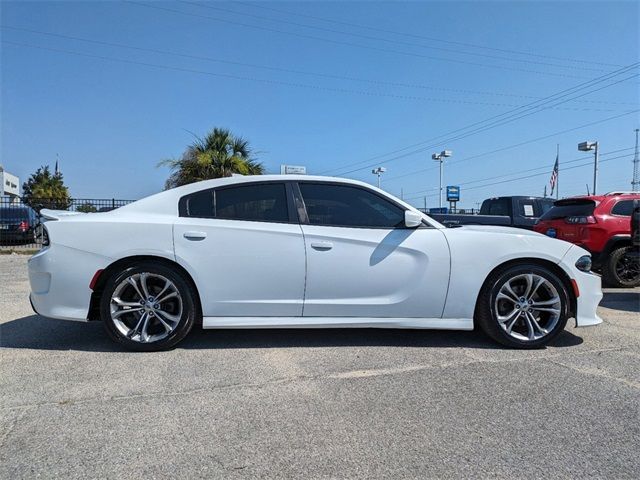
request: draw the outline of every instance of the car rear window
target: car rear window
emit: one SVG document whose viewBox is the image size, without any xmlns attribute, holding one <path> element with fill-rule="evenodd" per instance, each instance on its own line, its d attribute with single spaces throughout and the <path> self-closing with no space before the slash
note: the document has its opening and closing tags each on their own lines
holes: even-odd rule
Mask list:
<svg viewBox="0 0 640 480">
<path fill-rule="evenodd" d="M 0 210 L 0 219 L 4 222 L 9 221 L 20 220 L 20 221 L 29 219 L 29 214 L 27 208 L 13 207 L 2 207 Z"/>
<path fill-rule="evenodd" d="M 583 199 L 579 200 L 563 200 L 557 201 L 553 207 L 541 216 L 540 220 L 547 220 L 560 219 L 577 216 L 592 216 L 597 203 L 593 200 Z"/>
<path fill-rule="evenodd" d="M 633 200 L 625 200 L 623 201 L 619 201 L 613 208 L 611 212 L 614 215 L 627 216 L 631 216 L 633 209 Z"/>
</svg>

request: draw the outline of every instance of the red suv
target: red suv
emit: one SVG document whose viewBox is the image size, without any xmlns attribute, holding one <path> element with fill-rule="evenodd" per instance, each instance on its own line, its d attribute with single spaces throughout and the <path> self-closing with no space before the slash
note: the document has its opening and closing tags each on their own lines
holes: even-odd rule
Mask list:
<svg viewBox="0 0 640 480">
<path fill-rule="evenodd" d="M 631 217 L 634 206 L 634 200 L 640 200 L 640 193 L 613 192 L 603 195 L 594 195 L 569 198 L 556 201 L 553 207 L 541 216 L 534 228 L 534 231 L 579 245 L 591 253 L 593 261 L 593 269 L 602 272 L 604 282 L 612 286 L 631 287 L 640 285 L 640 273 L 637 262 L 632 260 L 630 254 L 633 249 L 631 234 Z"/>
</svg>

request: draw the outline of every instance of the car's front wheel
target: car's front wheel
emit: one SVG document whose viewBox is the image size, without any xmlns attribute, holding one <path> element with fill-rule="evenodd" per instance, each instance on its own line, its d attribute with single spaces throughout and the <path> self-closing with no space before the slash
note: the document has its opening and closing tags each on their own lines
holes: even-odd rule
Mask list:
<svg viewBox="0 0 640 480">
<path fill-rule="evenodd" d="M 112 339 L 130 349 L 141 351 L 157 351 L 171 348 L 185 337 L 194 325 L 196 313 L 195 302 L 195 292 L 189 281 L 180 273 L 163 264 L 152 262 L 145 262 L 138 265 L 128 267 L 112 275 L 107 281 L 101 298 L 100 311 L 105 328 Z"/>
<path fill-rule="evenodd" d="M 518 348 L 541 348 L 552 340 L 565 328 L 568 317 L 568 293 L 563 283 L 551 270 L 535 264 L 527 265 L 522 264 L 509 267 L 494 273 L 485 282 L 477 302 L 475 319 L 486 334 L 503 345 Z"/>
</svg>

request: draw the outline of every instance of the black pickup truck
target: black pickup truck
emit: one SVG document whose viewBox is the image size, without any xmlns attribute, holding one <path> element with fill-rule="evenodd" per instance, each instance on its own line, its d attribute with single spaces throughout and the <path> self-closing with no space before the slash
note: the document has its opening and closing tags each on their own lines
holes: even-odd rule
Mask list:
<svg viewBox="0 0 640 480">
<path fill-rule="evenodd" d="M 484 200 L 481 206 L 479 214 L 428 214 L 435 220 L 449 227 L 461 225 L 486 225 L 507 226 L 528 229 L 532 229 L 538 218 L 553 206 L 554 199 L 550 198 L 521 196 L 508 196 L 491 198 Z"/>
</svg>

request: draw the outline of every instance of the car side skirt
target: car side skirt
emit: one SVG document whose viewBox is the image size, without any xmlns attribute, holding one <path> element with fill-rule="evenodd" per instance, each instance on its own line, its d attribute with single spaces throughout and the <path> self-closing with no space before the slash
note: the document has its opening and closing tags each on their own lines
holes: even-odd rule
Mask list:
<svg viewBox="0 0 640 480">
<path fill-rule="evenodd" d="M 331 317 L 203 317 L 203 329 L 216 329 L 231 328 L 235 329 L 246 328 L 366 328 L 438 329 L 455 330 L 474 330 L 473 319 L 412 318 Z"/>
</svg>

